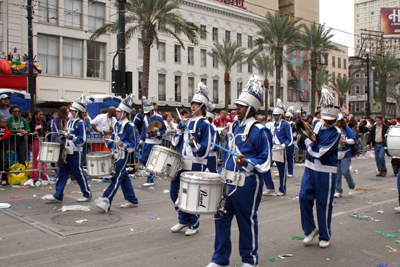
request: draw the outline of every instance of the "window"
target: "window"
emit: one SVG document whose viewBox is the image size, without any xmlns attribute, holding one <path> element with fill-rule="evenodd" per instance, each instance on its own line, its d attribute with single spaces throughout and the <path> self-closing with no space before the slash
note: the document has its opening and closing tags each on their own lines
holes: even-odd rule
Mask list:
<svg viewBox="0 0 400 267">
<path fill-rule="evenodd" d="M 288 79 L 289 81 L 293 80 L 292 71 L 289 70 L 288 73 Z"/>
<path fill-rule="evenodd" d="M 360 78 L 360 74 L 358 72 L 355 76 L 356 78 Z"/>
<path fill-rule="evenodd" d="M 252 63 L 248 63 L 248 72 L 251 73 L 253 72 L 253 67 Z"/>
<path fill-rule="evenodd" d="M 68 76 L 82 76 L 83 44 L 82 40 L 78 40 L 65 38 L 63 40 L 63 75 Z"/>
<path fill-rule="evenodd" d="M 364 85 L 364 93 L 367 94 L 368 94 L 368 86 L 366 85 Z"/>
<path fill-rule="evenodd" d="M 248 36 L 248 48 L 252 49 L 253 47 L 253 43 L 252 36 Z"/>
<path fill-rule="evenodd" d="M 165 79 L 166 75 L 164 74 L 158 74 L 158 100 L 162 100 L 165 101 L 166 99 L 166 94 Z"/>
<path fill-rule="evenodd" d="M 308 69 L 304 70 L 304 75 L 303 73 L 304 77 L 304 81 L 307 82 L 308 80 L 308 70 L 306 70 Z"/>
<path fill-rule="evenodd" d="M 293 101 L 293 88 L 289 88 L 288 93 L 288 101 Z"/>
<path fill-rule="evenodd" d="M 300 66 L 296 66 L 296 75 L 299 79 L 300 77 Z"/>
<path fill-rule="evenodd" d="M 335 56 L 332 56 L 332 67 L 335 67 L 336 60 Z"/>
<path fill-rule="evenodd" d="M 139 58 L 143 58 L 144 54 L 143 43 L 142 39 L 138 39 L 138 56 Z"/>
<path fill-rule="evenodd" d="M 338 68 L 341 69 L 341 59 L 342 58 L 338 57 Z"/>
<path fill-rule="evenodd" d="M 188 47 L 188 63 L 189 65 L 193 65 L 194 63 L 194 48 L 192 47 Z"/>
<path fill-rule="evenodd" d="M 348 93 L 350 96 L 352 93 L 352 89 L 350 89 Z"/>
<path fill-rule="evenodd" d="M 207 35 L 205 34 L 207 34 L 206 25 L 200 25 L 200 29 L 204 36 L 200 37 L 203 39 L 207 39 Z"/>
<path fill-rule="evenodd" d="M 212 37 L 213 35 L 212 39 L 214 42 L 218 42 L 218 28 L 213 28 L 212 35 L 213 33 Z"/>
<path fill-rule="evenodd" d="M 346 71 L 347 67 L 347 59 L 343 59 L 343 67 Z"/>
<path fill-rule="evenodd" d="M 332 72 L 332 79 L 335 79 L 336 75 L 336 73 L 334 72 Z"/>
<path fill-rule="evenodd" d="M 42 22 L 45 22 L 55 24 L 57 21 L 57 0 L 44 0 L 38 2 L 38 20 Z M 0 4 L 0 21 L 1 19 L 1 2 Z"/>
<path fill-rule="evenodd" d="M 364 74 L 365 79 L 366 78 L 367 78 L 368 73 L 366 71 Z"/>
<path fill-rule="evenodd" d="M 164 31 L 165 27 L 166 26 L 162 23 L 158 23 L 158 26 L 157 27 L 159 31 Z"/>
<path fill-rule="evenodd" d="M 177 102 L 181 102 L 181 76 L 175 76 L 175 101 Z"/>
<path fill-rule="evenodd" d="M 52 74 L 58 74 L 58 67 L 59 45 L 59 37 L 54 37 L 42 35 L 38 35 L 38 43 L 37 47 L 38 51 L 38 63 L 42 69 L 43 73 Z"/>
<path fill-rule="evenodd" d="M 100 2 L 91 1 L 89 4 L 89 11 L 88 26 L 89 30 L 95 30 L 99 28 L 104 24 L 105 8 L 105 4 L 99 3 Z"/>
<path fill-rule="evenodd" d="M 82 1 L 80 0 L 65 0 L 64 13 L 64 18 L 65 26 L 75 27 L 80 28 L 81 26 L 81 21 L 82 5 Z"/>
<path fill-rule="evenodd" d="M 188 102 L 190 103 L 194 95 L 194 77 L 188 77 Z"/>
<path fill-rule="evenodd" d="M 306 101 L 307 103 L 308 99 L 308 91 L 304 91 L 304 101 Z"/>
<path fill-rule="evenodd" d="M 87 42 L 87 77 L 105 78 L 104 72 L 105 70 L 105 46 L 103 43 L 91 42 Z"/>
<path fill-rule="evenodd" d="M 205 78 L 201 78 L 201 82 L 205 85 L 207 85 L 207 79 Z"/>
<path fill-rule="evenodd" d="M 238 99 L 241 93 L 242 93 L 243 83 L 241 82 L 237 82 L 237 97 Z"/>
<path fill-rule="evenodd" d="M 360 86 L 356 86 L 355 94 L 360 94 Z"/>
<path fill-rule="evenodd" d="M 214 68 L 218 68 L 218 61 L 216 53 L 213 53 L 213 66 Z"/>
<path fill-rule="evenodd" d="M 300 59 L 300 50 L 296 50 L 296 58 L 299 59 Z"/>
<path fill-rule="evenodd" d="M 242 34 L 241 33 L 237 33 L 237 43 L 241 48 L 242 44 Z"/>
<path fill-rule="evenodd" d="M 214 104 L 218 104 L 219 103 L 218 94 L 218 80 L 213 80 L 213 102 Z"/>
<path fill-rule="evenodd" d="M 304 60 L 307 60 L 308 58 L 308 52 L 306 49 L 304 52 Z"/>
<path fill-rule="evenodd" d="M 158 44 L 158 60 L 161 61 L 165 61 L 166 51 L 166 44 L 161 42 L 160 42 Z"/>
<path fill-rule="evenodd" d="M 341 78 L 341 73 L 338 73 L 338 78 Z"/>
<path fill-rule="evenodd" d="M 200 50 L 201 56 L 201 66 L 203 67 L 207 66 L 207 53 L 206 49 L 202 49 Z"/>
<path fill-rule="evenodd" d="M 174 60 L 176 63 L 180 63 L 181 61 L 181 46 L 179 45 L 175 45 L 174 48 Z"/>
<path fill-rule="evenodd" d="M 225 40 L 226 42 L 230 42 L 230 31 L 227 31 L 226 29 L 225 34 Z"/>
<path fill-rule="evenodd" d="M 360 103 L 356 103 L 356 106 L 355 111 L 358 112 L 360 111 Z"/>
<path fill-rule="evenodd" d="M 139 72 L 138 75 L 138 87 L 139 99 L 142 99 L 142 82 L 143 72 Z"/>
<path fill-rule="evenodd" d="M 241 62 L 237 64 L 237 72 L 240 72 L 241 74 L 242 70 L 242 63 Z"/>
</svg>

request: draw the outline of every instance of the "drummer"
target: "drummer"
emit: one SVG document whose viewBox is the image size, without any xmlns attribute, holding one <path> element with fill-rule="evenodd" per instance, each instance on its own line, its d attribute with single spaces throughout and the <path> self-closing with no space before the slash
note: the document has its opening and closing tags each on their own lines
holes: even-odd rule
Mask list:
<svg viewBox="0 0 400 267">
<path fill-rule="evenodd" d="M 186 125 L 182 119 L 172 140 L 172 144 L 177 147 L 177 152 L 181 153 L 184 157 L 183 169 L 178 172 L 175 180 L 171 181 L 170 194 L 171 200 L 175 203 L 178 197 L 180 185 L 180 180 L 182 172 L 189 171 L 204 172 L 207 167 L 207 157 L 208 157 L 212 139 L 210 124 L 205 120 L 206 108 L 209 102 L 208 91 L 207 87 L 201 81 L 197 86 L 196 94 L 194 96 L 191 102 L 192 117 L 188 120 Z M 190 236 L 194 235 L 198 232 L 200 215 L 194 214 L 189 214 L 179 210 L 179 223 L 172 227 L 171 231 L 176 234 L 186 227 L 188 227 L 184 235 Z"/>
<path fill-rule="evenodd" d="M 92 194 L 88 184 L 86 175 L 84 171 L 81 158 L 82 158 L 83 147 L 86 142 L 86 129 L 84 121 L 83 112 L 88 104 L 91 103 L 87 95 L 83 94 L 79 99 L 74 102 L 70 110 L 72 117 L 67 124 L 67 130 L 62 132 L 62 133 L 66 139 L 65 150 L 67 154 L 66 161 L 60 169 L 56 186 L 56 193 L 53 195 L 49 194 L 44 196 L 43 198 L 51 202 L 62 202 L 64 189 L 70 174 L 72 172 L 80 188 L 84 195 L 76 200 L 79 202 L 83 202 L 90 201 Z"/>
<path fill-rule="evenodd" d="M 271 165 L 272 141 L 272 135 L 269 129 L 255 119 L 255 114 L 263 104 L 263 96 L 264 92 L 263 81 L 257 76 L 252 76 L 249 81 L 246 87 L 236 102 L 237 108 L 236 107 L 238 121 L 232 123 L 229 128 L 229 133 L 236 135 L 232 138 L 228 139 L 226 149 L 231 149 L 235 144 L 235 151 L 240 155 L 238 158 L 231 156 L 226 152 L 224 152 L 222 174 L 226 179 L 232 179 L 238 173 L 245 175 L 245 181 L 243 186 L 238 188 L 231 196 L 229 196 L 225 205 L 226 214 L 222 216 L 218 214 L 214 217 L 216 233 L 215 240 L 215 251 L 210 264 L 206 267 L 229 266 L 229 260 L 231 253 L 231 225 L 234 214 L 239 228 L 239 249 L 243 264 L 242 266 L 258 266 L 258 226 L 257 211 L 261 200 L 262 194 L 263 180 L 260 176 L 268 171 Z M 249 164 L 242 159 L 246 158 L 255 164 L 255 166 Z M 229 185 L 229 193 L 235 190 L 235 186 Z M 244 133 L 246 137 L 242 139 L 243 135 L 238 135 Z"/>
<path fill-rule="evenodd" d="M 295 114 L 296 116 L 296 111 L 292 105 L 291 107 L 289 107 L 285 115 L 285 119 L 290 125 L 292 129 L 293 141 L 291 145 L 287 147 L 287 154 L 288 168 L 288 172 L 287 177 L 289 178 L 293 177 L 294 170 L 295 154 L 295 148 L 297 132 L 296 133 L 296 128 L 293 118 L 294 120 Z"/>
<path fill-rule="evenodd" d="M 212 103 L 210 103 L 207 108 L 206 117 L 209 123 L 210 123 L 210 127 L 212 139 L 212 144 L 219 144 L 220 142 L 220 135 L 216 127 L 212 122 L 213 122 L 214 115 L 213 111 L 215 107 Z M 211 146 L 209 154 L 207 161 L 207 168 L 210 172 L 217 173 L 217 160 L 218 148 L 214 146 Z"/>
<path fill-rule="evenodd" d="M 276 162 L 278 169 L 278 174 L 275 176 L 279 176 L 280 180 L 280 184 L 279 191 L 276 196 L 284 196 L 286 193 L 286 186 L 288 170 L 287 148 L 293 144 L 293 136 L 292 129 L 289 123 L 283 120 L 283 117 L 285 113 L 284 109 L 285 107 L 281 100 L 277 98 L 277 104 L 273 111 L 273 116 L 275 121 L 274 125 L 272 129 L 273 133 L 273 140 L 274 148 L 278 146 L 279 148 L 284 150 L 283 157 L 284 155 L 284 162 Z"/>
<path fill-rule="evenodd" d="M 146 98 L 143 96 L 143 110 L 145 114 L 144 120 L 144 124 L 142 129 L 141 136 L 139 144 L 142 148 L 141 150 L 140 159 L 141 163 L 145 166 L 147 163 L 148 158 L 154 145 L 161 145 L 162 141 L 162 137 L 166 131 L 167 128 L 161 115 L 157 114 L 154 110 L 153 104 L 147 102 Z M 147 134 L 147 129 L 151 123 L 155 121 L 159 121 L 162 125 L 161 129 L 156 128 Z M 142 186 L 146 187 L 154 185 L 155 179 L 156 178 L 154 174 L 150 173 L 148 177 L 146 182 Z"/>
<path fill-rule="evenodd" d="M 111 137 L 112 142 L 103 135 L 103 139 L 106 143 L 108 148 L 118 152 L 118 155 L 122 155 L 116 163 L 115 173 L 111 179 L 111 182 L 109 186 L 105 191 L 102 198 L 96 199 L 96 206 L 107 212 L 110 210 L 112 201 L 120 185 L 122 189 L 126 203 L 120 206 L 122 208 L 132 208 L 138 206 L 138 200 L 136 196 L 128 173 L 126 170 L 126 166 L 129 160 L 129 156 L 134 151 L 136 143 L 136 129 L 133 123 L 132 123 L 127 119 L 132 110 L 133 96 L 131 93 L 126 99 L 122 101 L 116 110 L 116 114 L 118 121 L 115 125 Z"/>
</svg>

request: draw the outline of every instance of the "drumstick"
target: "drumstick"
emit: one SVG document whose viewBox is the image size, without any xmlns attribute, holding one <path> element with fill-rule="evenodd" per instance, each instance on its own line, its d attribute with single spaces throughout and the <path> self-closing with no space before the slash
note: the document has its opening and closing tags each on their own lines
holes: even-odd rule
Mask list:
<svg viewBox="0 0 400 267">
<path fill-rule="evenodd" d="M 236 157 L 239 157 L 239 155 L 229 150 L 228 150 L 221 146 L 217 144 L 214 144 L 215 146 L 228 153 Z M 255 166 L 255 163 L 252 162 L 244 158 L 243 159 L 243 160 L 252 165 Z"/>
<path fill-rule="evenodd" d="M 111 139 L 107 139 L 107 138 L 104 140 L 112 142 L 118 142 L 116 141 Z M 122 144 L 127 145 L 129 144 L 126 143 L 121 141 Z"/>
<path fill-rule="evenodd" d="M 177 113 L 181 121 L 185 123 L 186 128 L 189 135 L 189 140 L 191 136 L 191 134 L 189 130 L 188 127 L 184 121 L 183 120 L 180 114 L 178 109 L 176 108 Z M 197 143 L 195 139 L 194 142 L 193 142 L 195 146 L 196 149 L 199 149 L 197 145 Z"/>
</svg>

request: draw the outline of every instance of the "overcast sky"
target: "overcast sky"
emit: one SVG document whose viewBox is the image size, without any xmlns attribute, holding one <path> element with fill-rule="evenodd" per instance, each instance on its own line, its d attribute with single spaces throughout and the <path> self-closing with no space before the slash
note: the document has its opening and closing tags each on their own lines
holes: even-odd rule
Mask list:
<svg viewBox="0 0 400 267">
<path fill-rule="evenodd" d="M 354 52 L 354 1 L 352 0 L 320 0 L 320 22 L 321 24 L 325 23 L 327 27 L 330 27 L 347 32 L 352 34 L 348 34 L 334 30 L 330 31 L 335 35 L 333 41 L 346 46 L 349 47 L 349 56 L 353 56 Z"/>
</svg>

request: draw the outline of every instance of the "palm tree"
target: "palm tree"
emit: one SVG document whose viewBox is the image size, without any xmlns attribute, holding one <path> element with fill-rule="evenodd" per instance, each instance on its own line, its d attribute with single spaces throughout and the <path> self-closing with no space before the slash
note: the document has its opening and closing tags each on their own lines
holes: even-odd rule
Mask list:
<svg viewBox="0 0 400 267">
<path fill-rule="evenodd" d="M 342 107 L 343 107 L 345 98 L 347 94 L 354 86 L 356 82 L 356 80 L 352 77 L 336 77 L 338 78 L 333 78 L 331 81 L 331 86 L 333 90 L 337 91 L 337 92 L 339 96 L 339 106 Z"/>
<path fill-rule="evenodd" d="M 268 106 L 269 108 L 268 100 L 268 96 L 269 84 L 268 77 L 269 75 L 273 75 L 273 73 L 275 70 L 274 59 L 268 55 L 264 53 L 260 53 L 262 54 L 257 55 L 251 63 L 252 64 L 259 70 L 259 74 L 263 76 L 264 76 L 264 86 L 266 91 L 265 92 L 265 101 L 264 99 L 265 105 L 265 118 L 269 117 L 268 116 Z"/>
<path fill-rule="evenodd" d="M 232 69 L 235 65 L 240 64 L 248 58 L 248 55 L 244 51 L 247 49 L 242 47 L 236 42 L 225 41 L 225 39 L 223 44 L 219 43 L 218 42 L 214 43 L 214 48 L 207 54 L 210 56 L 224 69 L 225 97 L 225 109 L 228 113 L 228 107 L 230 92 L 230 73 Z"/>
<path fill-rule="evenodd" d="M 321 93 L 322 87 L 329 84 L 330 81 L 331 83 L 332 74 L 328 73 L 326 69 L 326 66 L 321 67 L 317 69 L 316 80 L 317 91 L 318 97 L 317 102 L 319 103 L 321 97 Z M 312 82 L 311 77 L 310 78 L 310 82 Z"/>
<path fill-rule="evenodd" d="M 300 38 L 300 34 L 299 31 L 301 27 L 298 23 L 300 19 L 291 17 L 291 14 L 285 14 L 283 15 L 278 12 L 274 14 L 267 12 L 266 17 L 265 15 L 266 20 L 260 21 L 256 21 L 255 24 L 261 29 L 256 33 L 261 37 L 254 41 L 258 48 L 251 55 L 255 55 L 263 50 L 269 50 L 274 55 L 276 76 L 276 84 L 275 88 L 276 92 L 276 99 L 281 98 L 280 94 L 281 74 L 281 69 L 283 61 L 284 49 L 284 45 L 294 45 L 289 47 L 286 52 L 288 53 L 293 51 Z"/>
<path fill-rule="evenodd" d="M 312 114 L 315 110 L 316 102 L 315 96 L 316 98 L 317 87 L 316 78 L 318 67 L 318 61 L 320 52 L 339 51 L 344 52 L 331 42 L 331 39 L 334 35 L 330 33 L 332 29 L 328 29 L 324 26 L 326 25 L 322 25 L 315 23 L 310 24 L 312 25 L 302 24 L 303 29 L 304 27 L 305 34 L 302 34 L 300 40 L 302 50 L 306 50 L 310 51 L 311 60 L 310 64 L 311 64 L 311 109 Z"/>
<path fill-rule="evenodd" d="M 391 75 L 396 73 L 396 68 L 397 70 L 400 66 L 398 62 L 395 58 L 395 54 L 389 53 L 391 52 L 387 52 L 382 55 L 376 55 L 374 56 L 375 68 L 374 72 L 377 74 L 378 79 L 380 79 L 381 104 L 381 112 L 383 117 L 385 117 L 386 113 L 386 86 L 388 82 L 388 79 Z"/>
<path fill-rule="evenodd" d="M 143 65 L 142 88 L 142 95 L 148 97 L 150 66 L 150 53 L 152 44 L 156 41 L 158 42 L 158 32 L 165 33 L 173 36 L 179 42 L 183 49 L 185 49 L 184 45 L 179 36 L 181 33 L 188 38 L 190 42 L 196 45 L 198 44 L 198 35 L 203 34 L 198 26 L 194 23 L 188 21 L 175 12 L 179 7 L 179 1 L 159 0 L 128 0 L 126 7 L 126 14 L 125 18 L 127 29 L 125 33 L 127 43 L 133 36 L 137 32 L 141 33 L 143 46 Z M 108 33 L 118 33 L 118 19 L 114 22 L 105 24 L 99 28 L 91 35 L 90 39 L 95 40 L 101 35 Z"/>
</svg>

